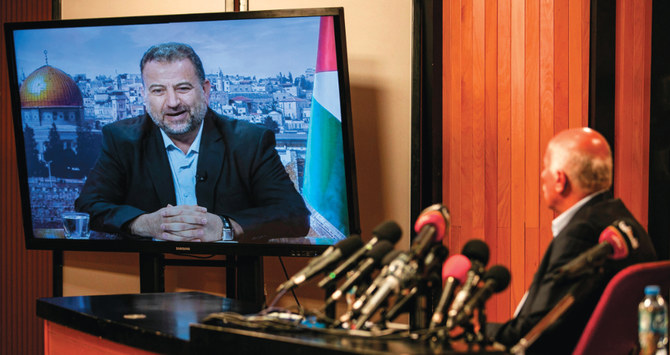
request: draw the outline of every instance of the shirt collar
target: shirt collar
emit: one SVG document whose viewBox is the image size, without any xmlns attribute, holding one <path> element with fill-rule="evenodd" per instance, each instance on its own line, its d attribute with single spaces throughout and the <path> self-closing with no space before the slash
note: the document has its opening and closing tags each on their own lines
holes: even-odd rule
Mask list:
<svg viewBox="0 0 670 355">
<path fill-rule="evenodd" d="M 604 191 L 598 191 L 587 196 L 582 199 L 576 203 L 568 209 L 555 218 L 552 222 L 552 231 L 554 238 L 564 229 L 579 209 L 589 201 L 595 196 L 603 192 Z"/>
<path fill-rule="evenodd" d="M 192 152 L 198 153 L 203 129 L 204 125 L 204 119 L 199 126 L 198 133 L 190 146 L 186 154 L 187 155 Z M 165 149 L 178 149 L 178 148 L 171 139 L 164 131 L 161 127 L 160 130 L 163 140 Z"/>
</svg>

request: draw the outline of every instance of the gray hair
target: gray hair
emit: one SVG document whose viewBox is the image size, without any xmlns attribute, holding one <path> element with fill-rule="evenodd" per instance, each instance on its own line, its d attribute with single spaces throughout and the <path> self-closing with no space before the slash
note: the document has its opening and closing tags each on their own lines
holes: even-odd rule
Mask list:
<svg viewBox="0 0 670 355">
<path fill-rule="evenodd" d="M 564 170 L 572 182 L 587 192 L 592 193 L 608 189 L 612 186 L 612 159 L 611 152 L 605 157 L 595 156 L 579 149 L 572 147 L 566 147 L 560 144 L 550 144 L 552 170 Z"/>
<path fill-rule="evenodd" d="M 172 42 L 151 46 L 144 54 L 140 63 L 141 75 L 147 62 L 154 61 L 165 63 L 169 63 L 181 60 L 188 59 L 194 66 L 196 73 L 202 84 L 206 80 L 203 66 L 199 57 L 195 52 L 192 47 L 187 44 Z"/>
</svg>

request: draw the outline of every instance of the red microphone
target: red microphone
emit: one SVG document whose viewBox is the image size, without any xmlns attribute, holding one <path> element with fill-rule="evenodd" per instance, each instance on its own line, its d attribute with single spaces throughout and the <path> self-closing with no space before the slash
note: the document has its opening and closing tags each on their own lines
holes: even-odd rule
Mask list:
<svg viewBox="0 0 670 355">
<path fill-rule="evenodd" d="M 440 299 L 432 317 L 431 320 L 430 328 L 434 328 L 437 325 L 441 324 L 444 319 L 444 310 L 451 302 L 454 294 L 455 288 L 460 284 L 464 283 L 467 277 L 467 274 L 471 267 L 471 262 L 469 258 L 460 254 L 451 256 L 443 265 L 442 276 L 444 287 Z"/>
<path fill-rule="evenodd" d="M 448 209 L 444 206 L 440 204 L 434 204 L 421 212 L 415 223 L 414 230 L 419 234 L 414 238 L 410 252 L 410 258 L 423 257 L 430 248 L 431 244 L 442 240 L 447 232 L 450 225 L 450 217 Z"/>
<path fill-rule="evenodd" d="M 591 271 L 603 264 L 607 258 L 617 260 L 623 259 L 628 256 L 630 251 L 638 248 L 639 244 L 634 234 L 630 223 L 623 219 L 614 222 L 603 230 L 599 237 L 599 244 L 591 248 L 580 255 L 560 268 L 554 273 L 553 278 L 556 280 L 570 279 Z"/>
</svg>

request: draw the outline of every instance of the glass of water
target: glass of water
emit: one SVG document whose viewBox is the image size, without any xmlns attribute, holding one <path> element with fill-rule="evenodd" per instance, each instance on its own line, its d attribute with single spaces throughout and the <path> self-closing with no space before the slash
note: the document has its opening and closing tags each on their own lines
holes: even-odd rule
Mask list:
<svg viewBox="0 0 670 355">
<path fill-rule="evenodd" d="M 88 239 L 90 234 L 89 227 L 89 216 L 87 213 L 77 212 L 66 212 L 62 214 L 64 232 L 65 238 L 70 239 Z"/>
</svg>

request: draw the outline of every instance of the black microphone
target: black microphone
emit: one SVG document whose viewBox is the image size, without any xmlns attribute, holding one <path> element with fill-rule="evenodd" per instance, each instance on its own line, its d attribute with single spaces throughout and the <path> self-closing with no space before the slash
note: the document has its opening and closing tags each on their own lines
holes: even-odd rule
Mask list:
<svg viewBox="0 0 670 355">
<path fill-rule="evenodd" d="M 490 255 L 490 251 L 488 245 L 484 241 L 477 239 L 472 239 L 465 244 L 463 248 L 461 253 L 465 256 L 469 258 L 472 263 L 472 268 L 480 275 L 484 273 L 485 267 L 488 263 Z"/>
<path fill-rule="evenodd" d="M 382 259 L 381 263 L 382 269 L 378 275 L 364 291 L 359 293 L 359 297 L 353 302 L 351 309 L 341 316 L 332 326 L 336 327 L 355 318 L 360 314 L 360 310 L 367 300 L 374 292 L 384 280 L 388 273 L 390 263 L 396 259 L 400 255 L 404 253 L 399 250 L 392 250 Z"/>
<path fill-rule="evenodd" d="M 433 282 L 441 279 L 435 271 L 441 267 L 449 253 L 448 248 L 440 243 L 432 247 L 421 263 L 422 270 L 418 278 L 410 277 L 404 286 L 398 290 L 398 295 L 393 306 L 389 308 L 387 313 L 382 315 L 381 321 L 391 321 L 408 308 L 409 301 L 415 297 L 419 290 L 419 281 L 422 280 L 426 282 Z"/>
<path fill-rule="evenodd" d="M 384 280 L 389 272 L 389 267 L 392 262 L 402 254 L 405 254 L 399 250 L 393 250 L 386 255 L 382 260 L 381 265 L 383 266 L 381 271 L 365 291 L 357 299 L 352 306 L 352 310 L 357 311 L 364 305 L 367 300 L 375 291 Z"/>
<path fill-rule="evenodd" d="M 432 278 L 430 277 L 432 272 L 442 266 L 446 259 L 449 253 L 449 251 L 447 247 L 440 243 L 432 247 L 426 256 L 423 260 L 422 267 L 422 277 L 426 279 L 436 280 L 440 280 L 439 276 Z"/>
<path fill-rule="evenodd" d="M 207 180 L 207 171 L 199 171 L 197 172 L 195 177 L 197 182 L 203 182 Z"/>
<path fill-rule="evenodd" d="M 462 254 L 470 259 L 471 263 L 471 268 L 467 273 L 466 280 L 461 288 L 454 298 L 453 302 L 447 314 L 447 328 L 451 329 L 454 325 L 453 323 L 454 319 L 458 314 L 464 305 L 467 299 L 469 298 L 479 282 L 481 276 L 484 272 L 485 265 L 488 263 L 489 257 L 489 249 L 485 242 L 477 239 L 474 239 L 467 242 L 463 247 Z"/>
<path fill-rule="evenodd" d="M 448 209 L 444 206 L 440 204 L 435 204 L 423 210 L 417 219 L 414 228 L 418 235 L 414 238 L 410 252 L 410 258 L 422 258 L 434 242 L 440 242 L 447 233 L 450 226 L 450 217 Z"/>
<path fill-rule="evenodd" d="M 443 290 L 438 303 L 434 311 L 429 328 L 433 328 L 437 325 L 441 324 L 444 318 L 444 309 L 451 303 L 456 287 L 460 284 L 464 283 L 466 279 L 468 270 L 471 269 L 471 262 L 467 257 L 461 254 L 451 256 L 444 264 L 442 272 L 443 284 Z"/>
<path fill-rule="evenodd" d="M 380 265 L 382 258 L 390 252 L 393 248 L 392 243 L 383 239 L 375 245 L 366 255 L 365 259 L 359 263 L 357 267 L 353 273 L 347 277 L 346 281 L 335 291 L 331 295 L 326 301 L 326 306 L 327 306 L 340 299 L 341 296 L 353 286 L 362 278 L 368 275 Z"/>
<path fill-rule="evenodd" d="M 357 319 L 355 325 L 355 329 L 360 329 L 368 319 L 370 319 L 388 296 L 393 293 L 398 293 L 402 289 L 411 288 L 416 285 L 416 277 L 419 272 L 419 268 L 423 266 L 426 274 L 434 267 L 443 263 L 444 258 L 448 253 L 448 249 L 441 244 L 430 248 L 430 252 L 426 255 L 425 260 L 420 262 L 414 259 L 423 253 L 402 253 L 389 264 L 388 273 L 369 299 L 360 309 L 360 315 Z"/>
<path fill-rule="evenodd" d="M 589 249 L 555 271 L 552 277 L 556 280 L 561 280 L 568 279 L 580 276 L 585 273 L 589 272 L 600 266 L 605 262 L 606 258 L 617 260 L 626 258 L 631 250 L 636 250 L 639 246 L 639 242 L 633 233 L 633 229 L 628 221 L 621 219 L 614 222 L 603 230 L 599 237 L 599 244 Z"/>
<path fill-rule="evenodd" d="M 418 269 L 418 265 L 410 259 L 410 254 L 405 253 L 401 253 L 398 257 L 389 264 L 388 273 L 374 293 L 364 305 L 360 308 L 360 315 L 357 319 L 355 324 L 354 329 L 361 329 L 367 320 L 371 318 L 391 293 L 397 293 L 400 289 L 403 286 L 417 274 Z"/>
<path fill-rule="evenodd" d="M 461 311 L 455 318 L 455 324 L 460 325 L 470 319 L 475 309 L 479 307 L 483 307 L 484 303 L 493 294 L 503 291 L 509 285 L 510 279 L 510 273 L 508 269 L 501 265 L 494 265 L 484 274 L 483 279 L 484 285 L 466 302 Z"/>
<path fill-rule="evenodd" d="M 353 235 L 328 248 L 323 254 L 310 261 L 307 266 L 294 275 L 288 280 L 280 285 L 277 290 L 279 292 L 288 290 L 299 285 L 310 278 L 323 271 L 336 262 L 340 261 L 342 258 L 347 257 L 356 250 L 362 246 L 361 236 Z"/>
<path fill-rule="evenodd" d="M 364 256 L 368 252 L 379 242 L 384 240 L 390 242 L 392 246 L 399 240 L 402 234 L 402 231 L 399 225 L 393 221 L 385 221 L 373 230 L 373 238 L 364 246 L 353 254 L 345 261 L 341 264 L 318 283 L 318 287 L 325 288 L 333 284 L 336 280 L 340 278 L 356 265 Z"/>
</svg>

